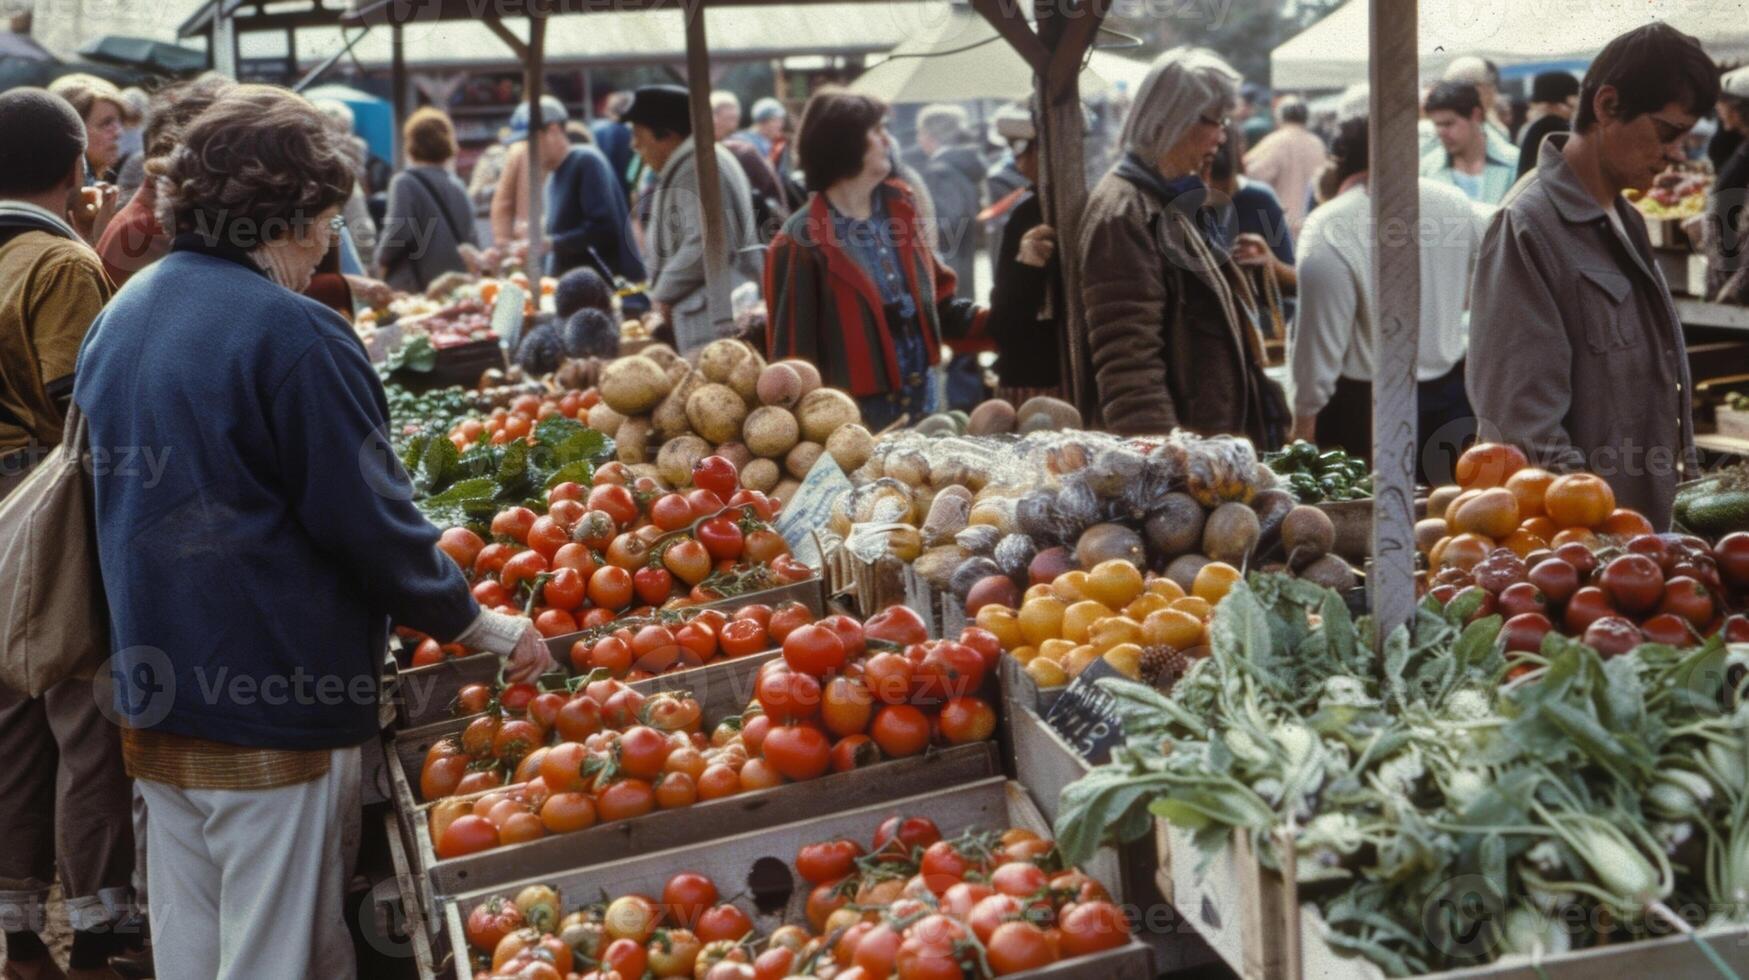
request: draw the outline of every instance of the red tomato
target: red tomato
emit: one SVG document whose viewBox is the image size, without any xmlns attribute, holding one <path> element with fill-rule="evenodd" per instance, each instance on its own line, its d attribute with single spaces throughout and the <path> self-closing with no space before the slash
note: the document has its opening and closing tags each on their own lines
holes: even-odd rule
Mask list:
<svg viewBox="0 0 1749 980">
<path fill-rule="evenodd" d="M 564 610 L 548 608 L 538 613 L 533 622 L 543 638 L 554 638 L 577 632 L 579 628 L 577 623 L 570 613 Z"/>
<path fill-rule="evenodd" d="M 550 508 L 552 504 L 561 501 L 582 501 L 586 490 L 579 484 L 573 481 L 564 481 L 552 487 L 547 493 L 547 500 Z"/>
<path fill-rule="evenodd" d="M 1539 652 L 1545 635 L 1552 630 L 1553 626 L 1547 616 L 1536 612 L 1529 612 L 1516 615 L 1506 621 L 1502 628 L 1502 632 L 1506 645 L 1505 649 L 1510 652 Z"/>
<path fill-rule="evenodd" d="M 739 482 L 739 475 L 736 467 L 731 461 L 721 456 L 711 455 L 702 458 L 692 466 L 692 481 L 694 486 L 711 492 L 723 499 L 727 499 L 736 494 Z"/>
<path fill-rule="evenodd" d="M 720 632 L 719 640 L 724 656 L 737 657 L 760 652 L 769 648 L 770 640 L 765 628 L 755 619 L 736 619 L 727 623 Z"/>
<path fill-rule="evenodd" d="M 829 733 L 839 738 L 866 732 L 872 715 L 874 700 L 863 681 L 844 676 L 834 676 L 827 680 L 822 691 L 821 719 Z"/>
<path fill-rule="evenodd" d="M 502 543 L 494 542 L 485 546 L 477 555 L 473 564 L 473 573 L 478 578 L 497 575 L 511 557 L 517 553 L 518 548 Z"/>
<path fill-rule="evenodd" d="M 774 727 L 765 738 L 760 753 L 779 773 L 789 780 L 800 781 L 816 778 L 826 772 L 830 763 L 830 744 L 824 734 L 811 725 L 785 725 Z"/>
<path fill-rule="evenodd" d="M 739 526 L 731 516 L 721 516 L 704 521 L 696 531 L 697 538 L 714 560 L 729 560 L 741 558 L 744 547 L 744 536 Z"/>
<path fill-rule="evenodd" d="M 763 604 L 750 604 L 735 611 L 731 619 L 736 620 L 752 620 L 758 622 L 762 628 L 768 629 L 774 612 L 770 606 Z"/>
<path fill-rule="evenodd" d="M 456 563 L 464 571 L 472 568 L 476 559 L 487 544 L 471 530 L 461 527 L 446 529 L 439 538 L 438 547 Z"/>
<path fill-rule="evenodd" d="M 524 918 L 519 908 L 507 898 L 493 897 L 476 906 L 469 914 L 465 926 L 465 931 L 469 944 L 481 952 L 492 953 L 505 937 L 523 926 Z"/>
<path fill-rule="evenodd" d="M 1597 565 L 1596 555 L 1587 546 L 1579 542 L 1569 542 L 1555 548 L 1555 556 L 1565 560 L 1574 567 L 1582 580 L 1588 578 Z"/>
<path fill-rule="evenodd" d="M 711 559 L 704 546 L 696 540 L 685 538 L 670 544 L 663 553 L 663 565 L 679 580 L 690 586 L 696 586 L 711 574 Z"/>
<path fill-rule="evenodd" d="M 982 659 L 985 675 L 996 670 L 1003 651 L 1000 640 L 990 631 L 971 625 L 963 630 L 959 642 L 978 653 Z"/>
<path fill-rule="evenodd" d="M 636 501 L 629 490 L 624 486 L 612 484 L 602 484 L 592 488 L 587 501 L 588 507 L 592 510 L 603 511 L 621 527 L 629 526 L 639 518 L 639 510 Z"/>
<path fill-rule="evenodd" d="M 682 649 L 682 657 L 695 666 L 711 660 L 718 654 L 718 638 L 713 630 L 706 624 L 695 621 L 677 628 L 674 632 L 676 642 Z"/>
<path fill-rule="evenodd" d="M 716 904 L 718 900 L 718 890 L 709 878 L 700 874 L 688 872 L 676 875 L 665 884 L 662 895 L 662 902 L 675 922 L 684 927 L 691 928 L 707 908 Z"/>
<path fill-rule="evenodd" d="M 701 488 L 695 488 L 685 494 L 695 516 L 700 518 L 715 516 L 726 508 L 726 504 L 721 496 L 707 489 Z"/>
<path fill-rule="evenodd" d="M 599 818 L 603 821 L 614 821 L 632 819 L 646 815 L 655 809 L 654 790 L 648 782 L 634 778 L 615 781 L 598 792 L 596 802 Z"/>
<path fill-rule="evenodd" d="M 563 545 L 553 556 L 550 563 L 553 569 L 571 569 L 577 572 L 586 583 L 588 579 L 598 565 L 588 547 L 579 543 L 573 542 Z"/>
<path fill-rule="evenodd" d="M 484 579 L 474 585 L 471 591 L 476 601 L 483 607 L 492 608 L 510 603 L 511 598 L 509 592 L 496 579 Z"/>
<path fill-rule="evenodd" d="M 530 582 L 549 569 L 546 557 L 534 550 L 526 550 L 517 554 L 506 562 L 500 575 L 500 582 L 514 595 L 521 583 Z"/>
<path fill-rule="evenodd" d="M 964 920 L 968 919 L 976 905 L 984 899 L 997 893 L 985 883 L 961 881 L 949 886 L 941 896 L 941 907 L 948 914 L 958 919 Z"/>
<path fill-rule="evenodd" d="M 562 547 L 570 543 L 570 536 L 567 529 L 558 521 L 549 515 L 537 518 L 531 526 L 527 534 L 527 545 L 549 559 Z"/>
<path fill-rule="evenodd" d="M 1599 584 L 1616 608 L 1631 615 L 1637 615 L 1655 610 L 1663 596 L 1664 588 L 1663 573 L 1657 562 L 1641 554 L 1629 553 L 1614 558 L 1604 567 L 1599 577 Z"/>
<path fill-rule="evenodd" d="M 996 723 L 994 710 L 989 703 L 978 697 L 968 696 L 951 699 L 941 707 L 937 722 L 942 736 L 951 746 L 986 740 L 992 737 Z"/>
<path fill-rule="evenodd" d="M 515 506 L 504 510 L 495 515 L 491 523 L 491 533 L 496 537 L 505 538 L 520 544 L 525 544 L 527 536 L 536 519 L 534 512 L 527 507 Z"/>
<path fill-rule="evenodd" d="M 630 604 L 633 588 L 632 575 L 624 569 L 616 566 L 608 565 L 596 569 L 589 581 L 588 598 L 597 606 L 608 609 L 621 610 Z"/>
<path fill-rule="evenodd" d="M 1749 532 L 1738 531 L 1722 537 L 1713 550 L 1713 555 L 1723 579 L 1735 588 L 1749 588 Z"/>
<path fill-rule="evenodd" d="M 1577 635 L 1583 634 L 1590 625 L 1597 620 L 1614 614 L 1615 610 L 1610 604 L 1608 598 L 1602 589 L 1595 586 L 1586 586 L 1575 592 L 1565 609 L 1563 619 L 1567 632 Z"/>
<path fill-rule="evenodd" d="M 813 717 L 819 713 L 821 705 L 821 689 L 817 680 L 810 675 L 786 669 L 762 671 L 755 685 L 755 697 L 768 716 L 777 722 L 784 723 L 798 721 Z"/>
<path fill-rule="evenodd" d="M 920 860 L 919 873 L 930 892 L 939 897 L 945 894 L 951 886 L 962 883 L 968 872 L 979 870 L 979 863 L 959 851 L 950 841 L 939 841 L 926 848 Z"/>
<path fill-rule="evenodd" d="M 1707 587 L 1693 578 L 1685 576 L 1677 576 L 1665 581 L 1659 612 L 1676 615 L 1697 628 L 1703 627 L 1712 620 L 1715 612 L 1715 602 Z"/>
<path fill-rule="evenodd" d="M 836 633 L 842 642 L 847 659 L 852 660 L 860 658 L 866 650 L 865 632 L 861 623 L 854 618 L 846 615 L 835 615 L 822 620 L 818 625 L 825 627 Z"/>
<path fill-rule="evenodd" d="M 485 817 L 472 814 L 466 814 L 455 819 L 444 830 L 435 846 L 435 852 L 440 858 L 447 859 L 490 849 L 499 846 L 498 828 Z"/>
<path fill-rule="evenodd" d="M 1508 586 L 1499 594 L 1498 607 L 1500 614 L 1509 618 L 1528 613 L 1545 614 L 1550 606 L 1547 598 L 1532 582 L 1524 581 L 1514 583 Z"/>
<path fill-rule="evenodd" d="M 444 658 L 442 646 L 437 640 L 428 637 L 417 644 L 411 659 L 411 667 L 422 667 L 431 666 L 441 662 Z"/>
<path fill-rule="evenodd" d="M 882 640 L 904 646 L 925 642 L 929 639 L 927 627 L 919 614 L 908 606 L 894 605 L 877 613 L 864 624 L 863 631 L 868 639 Z"/>
<path fill-rule="evenodd" d="M 665 568 L 654 566 L 646 566 L 638 569 L 632 577 L 634 591 L 641 602 L 653 605 L 665 602 L 673 592 L 673 575 Z"/>
<path fill-rule="evenodd" d="M 650 519 L 653 524 L 665 531 L 679 530 L 690 525 L 694 518 L 692 507 L 683 495 L 676 493 L 669 493 L 655 499 L 650 506 Z"/>
<path fill-rule="evenodd" d="M 928 717 L 919 709 L 907 704 L 890 704 L 882 707 L 876 712 L 869 733 L 884 755 L 895 758 L 900 758 L 922 753 L 929 745 L 931 733 Z"/>
<path fill-rule="evenodd" d="M 589 548 L 599 551 L 607 548 L 619 532 L 615 519 L 605 511 L 597 510 L 590 510 L 572 528 L 572 538 L 574 542 L 581 543 Z"/>
<path fill-rule="evenodd" d="M 796 870 L 809 884 L 816 885 L 837 881 L 849 875 L 855 869 L 855 860 L 863 854 L 862 848 L 854 841 L 847 838 L 802 846 L 798 851 L 795 862 Z"/>
<path fill-rule="evenodd" d="M 542 596 L 545 603 L 554 608 L 568 611 L 573 610 L 581 605 L 585 597 L 587 583 L 584 577 L 574 568 L 562 567 L 553 572 L 543 588 Z"/>
<path fill-rule="evenodd" d="M 1542 592 L 1550 603 L 1561 605 L 1570 600 L 1580 587 L 1580 575 L 1573 565 L 1558 556 L 1544 560 L 1532 566 L 1528 574 L 1529 582 Z"/>
<path fill-rule="evenodd" d="M 1646 641 L 1680 648 L 1692 645 L 1695 641 L 1694 631 L 1686 618 L 1667 612 L 1663 612 L 1648 618 L 1640 626 L 1641 633 Z"/>
<path fill-rule="evenodd" d="M 728 506 L 739 508 L 745 506 L 752 506 L 755 514 L 760 520 L 768 522 L 775 518 L 776 510 L 772 502 L 763 492 L 744 489 L 734 491 L 728 499 Z"/>
<path fill-rule="evenodd" d="M 839 669 L 845 664 L 848 653 L 842 635 L 823 622 L 817 625 L 805 625 L 788 632 L 782 640 L 783 659 L 792 670 L 819 678 Z"/>
<path fill-rule="evenodd" d="M 908 701 L 911 693 L 913 668 L 911 663 L 904 655 L 883 651 L 871 657 L 864 663 L 864 681 L 876 699 L 887 704 L 902 704 Z"/>
<path fill-rule="evenodd" d="M 1591 623 L 1584 632 L 1583 641 L 1595 649 L 1606 658 L 1629 652 L 1642 642 L 1642 634 L 1632 621 L 1620 616 L 1611 615 L 1600 618 Z"/>
<path fill-rule="evenodd" d="M 562 740 L 579 741 L 600 731 L 602 727 L 602 718 L 600 704 L 586 695 L 578 694 L 572 696 L 560 709 L 555 719 L 554 727 Z"/>
<path fill-rule="evenodd" d="M 1129 925 L 1121 911 L 1109 902 L 1095 901 L 1076 904 L 1065 909 L 1059 918 L 1059 927 L 1062 932 L 1062 949 L 1066 956 L 1083 956 L 1119 947 L 1128 942 L 1130 932 Z"/>
<path fill-rule="evenodd" d="M 831 755 L 833 772 L 848 772 L 880 762 L 880 752 L 871 738 L 863 734 L 853 734 L 841 738 L 833 747 Z"/>
<path fill-rule="evenodd" d="M 752 924 L 748 916 L 737 907 L 732 905 L 720 904 L 709 909 L 700 915 L 695 932 L 699 939 L 707 943 L 721 940 L 738 941 L 752 931 Z"/>
<path fill-rule="evenodd" d="M 664 627 L 652 625 L 640 629 L 634 638 L 631 647 L 634 658 L 633 665 L 638 669 L 646 670 L 653 674 L 661 673 L 673 666 L 679 659 L 680 649 L 672 632 Z"/>
<path fill-rule="evenodd" d="M 1043 930 L 1028 921 L 1005 922 L 996 928 L 987 942 L 986 957 L 994 976 L 1002 976 L 1041 969 L 1056 961 L 1058 957 L 1055 949 Z"/>
</svg>

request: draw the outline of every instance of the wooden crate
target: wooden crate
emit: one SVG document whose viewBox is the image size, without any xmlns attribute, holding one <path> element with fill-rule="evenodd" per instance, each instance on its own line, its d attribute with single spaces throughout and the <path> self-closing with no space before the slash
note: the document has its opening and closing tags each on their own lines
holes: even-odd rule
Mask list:
<svg viewBox="0 0 1749 980">
<path fill-rule="evenodd" d="M 836 814 L 775 825 L 756 832 L 718 837 L 706 843 L 653 852 L 585 869 L 536 868 L 527 878 L 492 888 L 473 889 L 443 902 L 450 958 L 458 980 L 475 978 L 460 927 L 464 915 L 477 903 L 497 894 L 512 894 L 528 884 L 552 884 L 568 902 L 637 893 L 657 896 L 668 878 L 683 869 L 710 876 L 725 894 L 743 893 L 735 902 L 748 912 L 763 935 L 783 922 L 805 921 L 806 884 L 796 877 L 791 863 L 800 846 L 843 836 L 866 841 L 883 819 L 897 814 L 929 816 L 948 837 L 972 827 L 992 829 L 1014 826 L 1045 833 L 1050 829 L 1021 786 L 997 776 L 961 782 L 901 798 L 869 803 Z M 1154 975 L 1147 946 L 1135 941 L 1102 955 L 1063 962 L 1049 969 L 1017 975 L 1035 980 L 1150 980 Z M 748 897 L 756 892 L 763 897 L 758 905 Z"/>
<path fill-rule="evenodd" d="M 1749 412 L 1729 408 L 1721 405 L 1716 411 L 1717 434 L 1736 439 L 1749 439 Z"/>
<path fill-rule="evenodd" d="M 902 604 L 918 611 L 932 637 L 956 638 L 967 624 L 963 606 L 950 592 L 935 587 L 918 575 L 913 567 L 889 556 L 872 561 L 859 558 L 840 542 L 825 557 L 832 593 L 845 595 L 852 599 L 865 618 L 891 605 Z"/>
<path fill-rule="evenodd" d="M 1280 877 L 1262 868 L 1255 859 L 1247 833 L 1234 832 L 1230 846 L 1203 868 L 1199 868 L 1201 857 L 1188 832 L 1156 820 L 1154 833 L 1157 862 L 1156 883 L 1163 898 L 1177 909 L 1221 960 L 1244 980 L 1271 980 L 1288 976 L 1283 939 L 1291 927 L 1298 927 L 1297 916 L 1288 916 Z"/>
<path fill-rule="evenodd" d="M 398 726 L 405 729 L 441 722 L 448 717 L 450 706 L 461 689 L 471 683 L 496 683 L 501 659 L 492 654 L 475 654 L 424 667 L 398 669 L 395 684 Z M 790 601 L 803 602 L 817 618 L 826 611 L 823 580 L 815 579 L 728 598 L 693 608 L 702 609 L 719 609 L 730 612 L 755 604 L 777 605 Z M 558 664 L 568 664 L 570 648 L 581 633 L 575 633 L 547 639 L 548 651 Z"/>
</svg>

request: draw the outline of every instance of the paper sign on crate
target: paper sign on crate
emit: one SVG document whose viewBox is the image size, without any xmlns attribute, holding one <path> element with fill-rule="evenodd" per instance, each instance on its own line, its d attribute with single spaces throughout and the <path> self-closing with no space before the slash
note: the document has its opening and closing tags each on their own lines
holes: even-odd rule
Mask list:
<svg viewBox="0 0 1749 980">
<path fill-rule="evenodd" d="M 526 292 L 508 281 L 502 283 L 491 314 L 490 323 L 491 328 L 506 348 L 514 353 L 520 343 L 525 314 Z"/>
<path fill-rule="evenodd" d="M 810 567 L 821 568 L 823 559 L 812 531 L 828 524 L 833 503 L 843 494 L 854 488 L 831 455 L 822 453 L 790 501 L 785 504 L 776 521 L 775 528 L 788 544 L 794 557 Z"/>
<path fill-rule="evenodd" d="M 1109 761 L 1111 749 L 1124 742 L 1124 735 L 1114 707 L 1115 699 L 1095 683 L 1103 677 L 1122 678 L 1123 674 L 1102 659 L 1096 659 L 1089 664 L 1051 705 L 1044 720 L 1064 738 L 1083 758 L 1096 765 Z"/>
</svg>

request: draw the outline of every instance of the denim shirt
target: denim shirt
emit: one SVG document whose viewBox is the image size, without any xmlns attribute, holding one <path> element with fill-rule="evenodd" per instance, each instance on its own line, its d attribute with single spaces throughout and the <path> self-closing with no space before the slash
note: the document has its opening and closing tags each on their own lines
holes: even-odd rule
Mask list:
<svg viewBox="0 0 1749 980">
<path fill-rule="evenodd" d="M 917 315 L 915 301 L 905 281 L 891 220 L 881 191 L 878 187 L 871 196 L 871 215 L 864 221 L 841 214 L 835 207 L 830 209 L 834 234 L 845 250 L 876 286 L 883 304 L 890 307 L 896 306 L 901 317 L 908 323 Z"/>
</svg>

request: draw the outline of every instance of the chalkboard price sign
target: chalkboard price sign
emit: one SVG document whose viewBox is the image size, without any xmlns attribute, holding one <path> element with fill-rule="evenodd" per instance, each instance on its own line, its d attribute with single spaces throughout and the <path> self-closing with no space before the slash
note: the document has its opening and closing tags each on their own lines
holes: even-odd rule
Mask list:
<svg viewBox="0 0 1749 980">
<path fill-rule="evenodd" d="M 1095 683 L 1101 678 L 1125 676 L 1119 671 L 1101 659 L 1091 662 L 1055 701 L 1046 714 L 1045 721 L 1085 759 L 1096 765 L 1109 761 L 1111 749 L 1124 742 L 1124 735 L 1116 712 L 1113 698 Z"/>
</svg>

